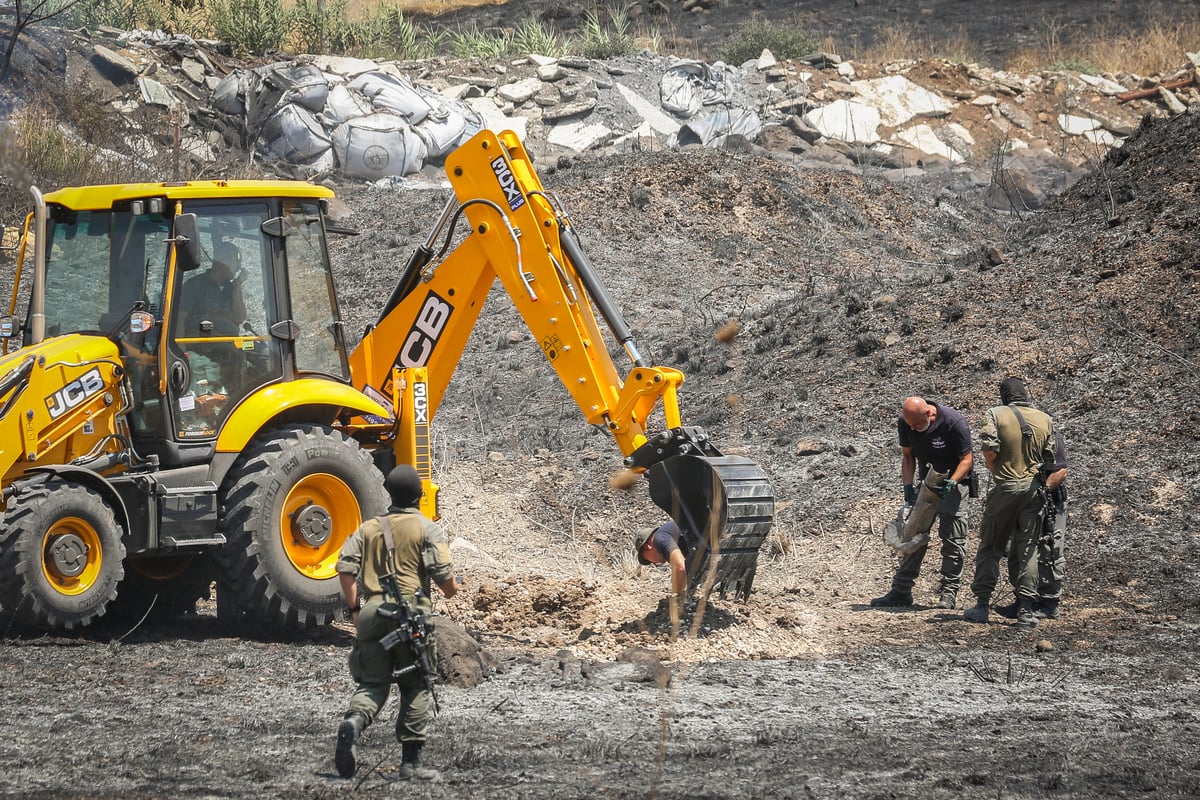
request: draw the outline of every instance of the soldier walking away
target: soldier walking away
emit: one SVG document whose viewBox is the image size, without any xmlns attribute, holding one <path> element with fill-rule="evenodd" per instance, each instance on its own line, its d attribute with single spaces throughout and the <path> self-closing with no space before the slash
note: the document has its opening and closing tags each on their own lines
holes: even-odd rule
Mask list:
<svg viewBox="0 0 1200 800">
<path fill-rule="evenodd" d="M 1041 474 L 1054 473 L 1056 439 L 1051 418 L 1031 404 L 1024 382 L 1016 378 L 1008 378 L 1000 383 L 1001 405 L 989 409 L 984 416 L 980 440 L 986 463 L 993 476 L 994 484 L 985 501 L 971 589 L 977 604 L 964 612 L 964 620 L 980 623 L 988 622 L 990 601 L 999 578 L 999 560 L 1007 553 L 1009 578 L 1017 599 L 1017 625 L 1028 628 L 1038 624 L 1034 612 L 1038 588 L 1037 548 L 1041 525 L 1041 492 L 1044 486 Z"/>
<path fill-rule="evenodd" d="M 964 566 L 967 532 L 964 502 L 967 496 L 973 461 L 971 436 L 968 423 L 961 413 L 947 405 L 941 405 L 918 396 L 910 396 L 903 401 L 901 414 L 897 421 L 898 437 L 901 450 L 901 470 L 905 505 L 915 504 L 918 494 L 918 482 L 923 480 L 930 469 L 948 474 L 938 491 L 942 498 L 937 508 L 938 530 L 941 541 L 941 572 L 938 608 L 954 609 Z M 891 588 L 885 595 L 870 600 L 871 607 L 907 607 L 913 604 L 912 591 L 928 546 L 923 545 L 904 557 L 893 578 Z"/>
<path fill-rule="evenodd" d="M 402 749 L 401 779 L 434 780 L 439 773 L 421 766 L 421 751 L 426 741 L 435 698 L 419 667 L 417 654 L 409 647 L 388 648 L 380 641 L 396 629 L 394 618 L 401 602 L 427 615 L 432 612 L 430 589 L 433 583 L 448 599 L 458 591 L 449 550 L 442 528 L 422 515 L 417 507 L 424 488 L 414 468 L 404 465 L 393 468 L 384 481 L 392 502 L 387 515 L 364 522 L 343 544 L 336 567 L 342 589 L 358 634 L 349 658 L 350 672 L 357 685 L 336 735 L 335 765 L 340 776 L 353 777 L 357 767 L 356 743 L 386 702 L 392 682 L 397 682 L 400 703 L 395 732 Z M 384 586 L 393 586 L 401 597 L 390 597 Z"/>
</svg>

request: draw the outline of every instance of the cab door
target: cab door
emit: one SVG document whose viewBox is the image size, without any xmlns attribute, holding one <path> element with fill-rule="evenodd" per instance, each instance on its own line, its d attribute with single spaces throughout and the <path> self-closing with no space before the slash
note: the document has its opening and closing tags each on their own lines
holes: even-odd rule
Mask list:
<svg viewBox="0 0 1200 800">
<path fill-rule="evenodd" d="M 181 443 L 212 441 L 236 404 L 259 387 L 279 380 L 284 373 L 281 341 L 271 336 L 271 329 L 280 318 L 274 265 L 280 254 L 273 238 L 263 233 L 263 223 L 273 215 L 268 200 L 232 203 L 186 202 L 183 210 L 196 214 L 202 255 L 200 267 L 176 276 L 175 298 L 168 326 L 168 402 L 174 438 Z"/>
</svg>

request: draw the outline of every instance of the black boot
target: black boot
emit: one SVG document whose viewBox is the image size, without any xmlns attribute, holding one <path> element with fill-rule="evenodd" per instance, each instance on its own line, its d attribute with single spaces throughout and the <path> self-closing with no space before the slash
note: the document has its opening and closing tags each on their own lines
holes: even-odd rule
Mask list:
<svg viewBox="0 0 1200 800">
<path fill-rule="evenodd" d="M 1018 601 L 1018 606 L 1016 618 L 1016 626 L 1023 628 L 1030 629 L 1034 627 L 1038 624 L 1038 619 L 1034 614 L 1033 608 L 1034 600 L 1027 598 L 1020 598 Z"/>
<path fill-rule="evenodd" d="M 994 610 L 1001 616 L 1006 618 L 1016 620 L 1019 606 L 1018 599 L 1014 597 L 1013 601 L 1008 605 L 994 607 Z"/>
<path fill-rule="evenodd" d="M 356 742 L 366 726 L 366 719 L 360 713 L 350 713 L 339 725 L 337 735 L 337 743 L 335 753 L 335 765 L 339 775 L 344 778 L 350 778 L 355 774 L 357 766 L 356 761 Z"/>
<path fill-rule="evenodd" d="M 966 621 L 981 624 L 987 624 L 989 621 L 989 602 L 988 598 L 977 597 L 975 606 L 964 611 L 963 617 Z"/>
<path fill-rule="evenodd" d="M 911 592 L 907 593 L 892 589 L 888 593 L 881 597 L 871 599 L 868 604 L 872 607 L 905 607 L 912 606 L 913 602 Z"/>
<path fill-rule="evenodd" d="M 400 770 L 400 779 L 405 780 L 413 779 L 427 781 L 438 780 L 441 774 L 437 770 L 421 767 L 420 756 L 424 743 L 422 742 L 409 741 L 402 743 L 402 762 Z"/>
<path fill-rule="evenodd" d="M 1059 598 L 1042 598 L 1038 601 L 1034 611 L 1034 616 L 1038 619 L 1049 619 L 1054 620 L 1059 618 Z"/>
</svg>

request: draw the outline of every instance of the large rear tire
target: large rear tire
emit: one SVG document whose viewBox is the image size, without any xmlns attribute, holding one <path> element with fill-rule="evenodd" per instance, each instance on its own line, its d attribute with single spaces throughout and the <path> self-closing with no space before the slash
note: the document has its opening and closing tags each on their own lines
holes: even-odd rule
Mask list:
<svg viewBox="0 0 1200 800">
<path fill-rule="evenodd" d="M 111 508 L 98 493 L 86 486 L 58 478 L 27 487 L 10 499 L 0 531 L 0 605 L 13 614 L 17 623 L 57 630 L 69 630 L 83 628 L 105 613 L 122 578 L 125 552 L 120 529 Z"/>
<path fill-rule="evenodd" d="M 343 605 L 335 565 L 343 543 L 363 521 L 383 513 L 388 503 L 382 477 L 369 457 L 353 439 L 328 428 L 312 424 L 270 430 L 253 441 L 236 463 L 223 485 L 224 527 L 228 542 L 216 555 L 222 569 L 218 581 L 218 610 L 227 620 L 234 611 L 247 621 L 287 629 L 309 628 L 330 623 Z"/>
</svg>

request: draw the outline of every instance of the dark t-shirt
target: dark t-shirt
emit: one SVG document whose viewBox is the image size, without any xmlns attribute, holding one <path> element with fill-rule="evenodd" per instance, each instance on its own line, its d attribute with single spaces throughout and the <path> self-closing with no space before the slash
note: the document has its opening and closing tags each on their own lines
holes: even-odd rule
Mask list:
<svg viewBox="0 0 1200 800">
<path fill-rule="evenodd" d="M 676 550 L 681 550 L 686 560 L 690 553 L 687 543 L 682 537 L 681 531 L 676 522 L 671 520 L 658 527 L 654 532 L 652 538 L 652 545 L 661 555 L 664 559 L 669 560 L 670 554 Z"/>
<path fill-rule="evenodd" d="M 937 417 L 927 430 L 920 432 L 915 431 L 907 424 L 902 416 L 898 418 L 898 437 L 901 448 L 911 448 L 918 465 L 918 478 L 922 480 L 931 467 L 938 472 L 953 472 L 964 455 L 972 450 L 970 428 L 964 416 L 953 408 L 930 402 L 937 410 Z"/>
</svg>

